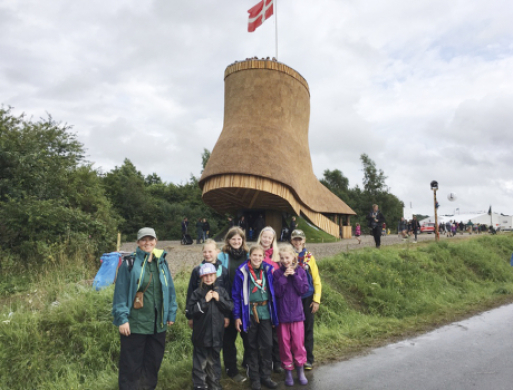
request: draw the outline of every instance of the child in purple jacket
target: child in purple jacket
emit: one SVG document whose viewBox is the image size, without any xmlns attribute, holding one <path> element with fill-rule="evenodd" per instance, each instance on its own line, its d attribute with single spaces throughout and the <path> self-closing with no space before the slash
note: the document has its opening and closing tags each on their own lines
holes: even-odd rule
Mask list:
<svg viewBox="0 0 513 390">
<path fill-rule="evenodd" d="M 304 322 L 305 318 L 301 296 L 309 290 L 309 283 L 306 273 L 298 264 L 297 254 L 290 244 L 279 245 L 280 264 L 280 268 L 275 271 L 273 275 L 273 282 L 279 321 L 278 332 L 277 330 L 280 347 L 280 354 L 282 365 L 286 373 L 285 384 L 292 387 L 294 383 L 292 372 L 295 364 L 297 370 L 299 382 L 303 385 L 307 385 L 308 381 L 304 373 L 304 365 L 307 360 L 306 351 L 304 344 Z"/>
</svg>

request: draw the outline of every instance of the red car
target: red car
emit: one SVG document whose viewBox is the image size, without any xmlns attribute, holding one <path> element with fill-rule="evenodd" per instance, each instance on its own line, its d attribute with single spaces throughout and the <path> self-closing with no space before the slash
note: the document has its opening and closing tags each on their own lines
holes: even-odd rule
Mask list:
<svg viewBox="0 0 513 390">
<path fill-rule="evenodd" d="M 433 223 L 423 223 L 420 229 L 420 232 L 423 233 L 434 233 L 435 231 L 435 224 Z"/>
</svg>

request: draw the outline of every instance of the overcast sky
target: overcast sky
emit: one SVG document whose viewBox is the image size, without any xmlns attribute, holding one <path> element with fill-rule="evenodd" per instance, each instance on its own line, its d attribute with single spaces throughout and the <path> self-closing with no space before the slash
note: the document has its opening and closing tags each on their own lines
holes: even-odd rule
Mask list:
<svg viewBox="0 0 513 390">
<path fill-rule="evenodd" d="M 311 95 L 310 146 L 315 174 L 320 178 L 325 169 L 339 169 L 349 178 L 351 187 L 362 182 L 361 153 L 367 153 L 386 174 L 389 190 L 419 213 L 432 214 L 433 195 L 428 184 L 434 179 L 439 182 L 440 214 L 451 213 L 458 207 L 462 212 L 485 210 L 491 205 L 495 211 L 513 215 L 513 5 L 510 0 L 420 0 L 416 1 L 396 0 L 278 0 L 279 60 L 301 73 L 309 83 Z M 200 176 L 202 149 L 212 149 L 223 127 L 224 69 L 237 59 L 275 56 L 274 15 L 252 34 L 247 32 L 247 11 L 259 0 L 101 0 L 0 0 L 0 103 L 14 107 L 15 114 L 24 113 L 36 119 L 50 113 L 55 120 L 70 124 L 87 150 L 88 159 L 105 173 L 129 158 L 144 175 L 155 172 L 167 182 L 184 183 L 192 174 Z M 450 203 L 446 196 L 453 191 L 458 199 Z"/>
</svg>

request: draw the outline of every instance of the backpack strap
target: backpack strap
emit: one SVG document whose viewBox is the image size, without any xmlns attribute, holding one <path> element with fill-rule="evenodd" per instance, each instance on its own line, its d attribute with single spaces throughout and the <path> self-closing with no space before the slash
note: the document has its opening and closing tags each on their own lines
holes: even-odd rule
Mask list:
<svg viewBox="0 0 513 390">
<path fill-rule="evenodd" d="M 123 257 L 123 260 L 126 264 L 129 272 L 131 272 L 132 269 L 135 261 L 135 251 L 133 254 L 127 255 Z"/>
</svg>

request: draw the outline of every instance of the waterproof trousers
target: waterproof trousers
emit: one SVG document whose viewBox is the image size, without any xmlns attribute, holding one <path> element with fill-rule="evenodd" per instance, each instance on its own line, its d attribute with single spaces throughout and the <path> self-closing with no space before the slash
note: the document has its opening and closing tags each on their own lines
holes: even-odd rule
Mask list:
<svg viewBox="0 0 513 390">
<path fill-rule="evenodd" d="M 307 356 L 307 360 L 310 364 L 314 364 L 314 357 L 313 353 L 314 343 L 314 322 L 315 314 L 312 313 L 312 309 L 310 306 L 313 301 L 313 295 L 302 299 L 304 314 L 305 314 L 304 329 L 304 345 L 306 350 Z"/>
<path fill-rule="evenodd" d="M 231 316 L 229 326 L 224 330 L 223 347 L 223 358 L 225 370 L 228 376 L 232 378 L 239 373 L 237 365 L 237 349 L 235 343 L 236 339 L 239 334 L 235 327 L 234 320 L 233 316 Z M 248 352 L 246 337 L 246 332 L 240 332 L 240 335 L 243 341 L 244 350 L 243 365 L 247 362 L 247 350 Z"/>
<path fill-rule="evenodd" d="M 119 375 L 118 382 L 120 390 L 152 390 L 156 388 L 158 379 L 158 373 L 163 359 L 165 347 L 166 331 L 158 333 L 150 334 L 135 334 L 133 333 L 128 336 L 120 335 L 121 339 L 121 345 L 119 365 Z"/>
<path fill-rule="evenodd" d="M 220 381 L 222 374 L 220 358 L 220 348 L 202 347 L 194 346 L 193 355 L 193 366 L 192 373 L 193 385 L 195 389 L 197 388 L 213 390 L 221 390 L 222 388 Z"/>
<path fill-rule="evenodd" d="M 294 366 L 299 367 L 303 366 L 307 360 L 307 354 L 304 345 L 304 322 L 293 322 L 291 323 L 280 323 L 278 327 L 278 335 L 280 342 L 280 351 L 282 366 L 285 370 L 293 370 Z"/>
<path fill-rule="evenodd" d="M 260 320 L 260 323 L 256 322 L 251 315 L 251 324 L 248 330 L 247 335 L 248 357 L 249 375 L 251 382 L 259 382 L 271 377 L 272 365 L 272 327 L 271 320 Z"/>
<path fill-rule="evenodd" d="M 281 366 L 280 346 L 279 341 L 277 329 L 279 328 L 273 326 L 272 331 L 273 341 L 272 354 L 273 368 Z"/>
<path fill-rule="evenodd" d="M 379 226 L 377 226 L 372 229 L 372 234 L 374 238 L 376 246 L 376 248 L 380 248 L 381 240 L 382 228 Z"/>
</svg>

